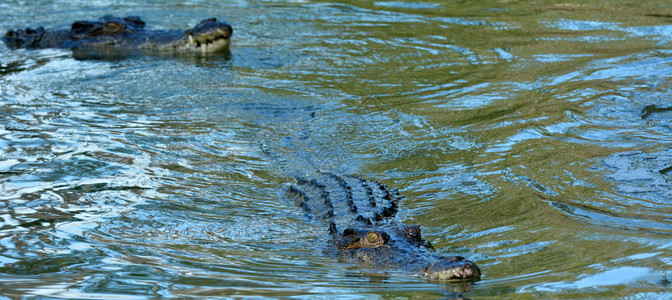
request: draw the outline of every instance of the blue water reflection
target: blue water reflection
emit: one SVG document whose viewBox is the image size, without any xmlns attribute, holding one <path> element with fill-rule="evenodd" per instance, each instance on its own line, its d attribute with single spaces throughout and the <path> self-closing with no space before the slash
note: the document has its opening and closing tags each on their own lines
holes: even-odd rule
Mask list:
<svg viewBox="0 0 672 300">
<path fill-rule="evenodd" d="M 0 27 L 5 30 L 29 27 L 66 28 L 75 20 L 94 19 L 106 14 L 140 15 L 151 28 L 188 28 L 201 19 L 214 16 L 228 21 L 236 28 L 230 54 L 218 56 L 142 55 L 77 55 L 68 50 L 12 50 L 0 45 L 0 297 L 115 298 L 201 297 L 390 298 L 485 297 L 668 298 L 663 272 L 670 270 L 671 190 L 670 116 L 670 28 L 665 2 L 601 4 L 486 2 L 469 3 L 382 1 L 367 3 L 244 1 L 218 3 L 198 1 L 61 1 L 0 3 Z M 474 285 L 444 284 L 403 273 L 344 264 L 325 253 L 327 228 L 311 220 L 283 194 L 293 176 L 319 170 L 375 178 L 406 195 L 397 217 L 400 222 L 419 225 L 441 254 L 467 256 L 482 266 L 484 277 Z"/>
</svg>

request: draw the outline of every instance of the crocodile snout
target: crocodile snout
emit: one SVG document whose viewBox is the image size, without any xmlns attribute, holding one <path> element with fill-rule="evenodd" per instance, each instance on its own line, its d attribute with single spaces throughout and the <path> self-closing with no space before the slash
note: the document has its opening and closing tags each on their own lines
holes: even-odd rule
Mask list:
<svg viewBox="0 0 672 300">
<path fill-rule="evenodd" d="M 426 271 L 426 275 L 431 278 L 439 280 L 474 280 L 479 278 L 481 274 L 480 269 L 472 262 L 460 256 L 450 256 L 428 267 Z"/>
</svg>

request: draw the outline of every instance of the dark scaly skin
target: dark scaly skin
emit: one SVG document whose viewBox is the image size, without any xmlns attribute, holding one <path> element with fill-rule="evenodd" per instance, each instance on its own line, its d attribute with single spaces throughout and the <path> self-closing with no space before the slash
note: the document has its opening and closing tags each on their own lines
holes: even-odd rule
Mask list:
<svg viewBox="0 0 672 300">
<path fill-rule="evenodd" d="M 62 30 L 46 31 L 41 27 L 36 29 L 28 28 L 24 30 L 9 30 L 1 40 L 11 49 L 24 48 L 30 49 L 53 48 L 63 48 L 77 50 L 118 50 L 123 51 L 138 50 L 211 53 L 228 49 L 233 29 L 228 23 L 218 21 L 214 18 L 203 20 L 193 28 L 188 30 L 151 30 L 145 29 L 145 22 L 136 16 L 129 16 L 124 18 L 107 15 L 96 21 L 75 21 L 69 30 Z"/>
<path fill-rule="evenodd" d="M 319 220 L 329 224 L 329 232 L 331 236 L 329 251 L 343 261 L 358 263 L 378 268 L 399 270 L 422 275 L 440 281 L 474 281 L 480 278 L 481 272 L 477 265 L 461 256 L 443 256 L 436 253 L 430 242 L 422 237 L 419 225 L 404 225 L 394 221 L 399 201 L 403 198 L 397 190 L 392 190 L 376 181 L 369 181 L 361 177 L 349 176 L 340 176 L 330 173 L 319 173 L 310 180 L 300 177 L 287 191 L 288 196 L 295 199 L 304 210 L 309 218 Z"/>
</svg>

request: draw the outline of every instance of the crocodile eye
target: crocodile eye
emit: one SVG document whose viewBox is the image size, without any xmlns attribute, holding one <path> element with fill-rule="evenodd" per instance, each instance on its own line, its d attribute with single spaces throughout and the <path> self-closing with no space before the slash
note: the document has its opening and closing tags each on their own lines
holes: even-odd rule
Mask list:
<svg viewBox="0 0 672 300">
<path fill-rule="evenodd" d="M 112 22 L 106 22 L 104 26 L 104 32 L 108 34 L 112 33 L 116 33 L 122 30 L 123 29 L 122 26 L 116 23 Z"/>
<path fill-rule="evenodd" d="M 368 232 L 367 234 L 367 238 L 368 242 L 373 244 L 377 242 L 379 239 L 379 237 L 377 233 L 373 232 Z"/>
</svg>

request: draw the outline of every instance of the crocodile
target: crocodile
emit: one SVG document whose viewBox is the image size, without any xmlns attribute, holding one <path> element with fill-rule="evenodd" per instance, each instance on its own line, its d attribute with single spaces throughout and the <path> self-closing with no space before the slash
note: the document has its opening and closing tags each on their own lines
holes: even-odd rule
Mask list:
<svg viewBox="0 0 672 300">
<path fill-rule="evenodd" d="M 42 27 L 19 30 L 10 30 L 3 36 L 2 41 L 11 49 L 25 48 L 30 49 L 55 48 L 62 48 L 87 51 L 92 50 L 117 50 L 124 51 L 143 50 L 156 51 L 212 53 L 228 49 L 233 31 L 231 26 L 214 18 L 205 19 L 191 29 L 185 30 L 174 29 L 170 30 L 150 30 L 145 28 L 145 22 L 138 16 L 117 17 L 110 15 L 105 15 L 97 21 L 77 21 L 72 24 L 70 30 L 65 29 L 48 31 Z"/>
<path fill-rule="evenodd" d="M 360 176 L 342 175 L 326 172 L 319 172 L 309 177 L 297 176 L 294 183 L 289 184 L 286 193 L 288 199 L 293 199 L 305 212 L 306 217 L 329 226 L 328 232 L 330 237 L 326 251 L 344 262 L 361 264 L 378 269 L 389 269 L 421 275 L 433 280 L 442 281 L 475 281 L 480 279 L 481 271 L 477 265 L 461 256 L 444 256 L 437 253 L 430 242 L 422 237 L 420 225 L 407 225 L 396 222 L 394 218 L 398 210 L 398 204 L 404 197 L 395 189 L 391 189 L 376 180 L 368 180 Z"/>
</svg>

